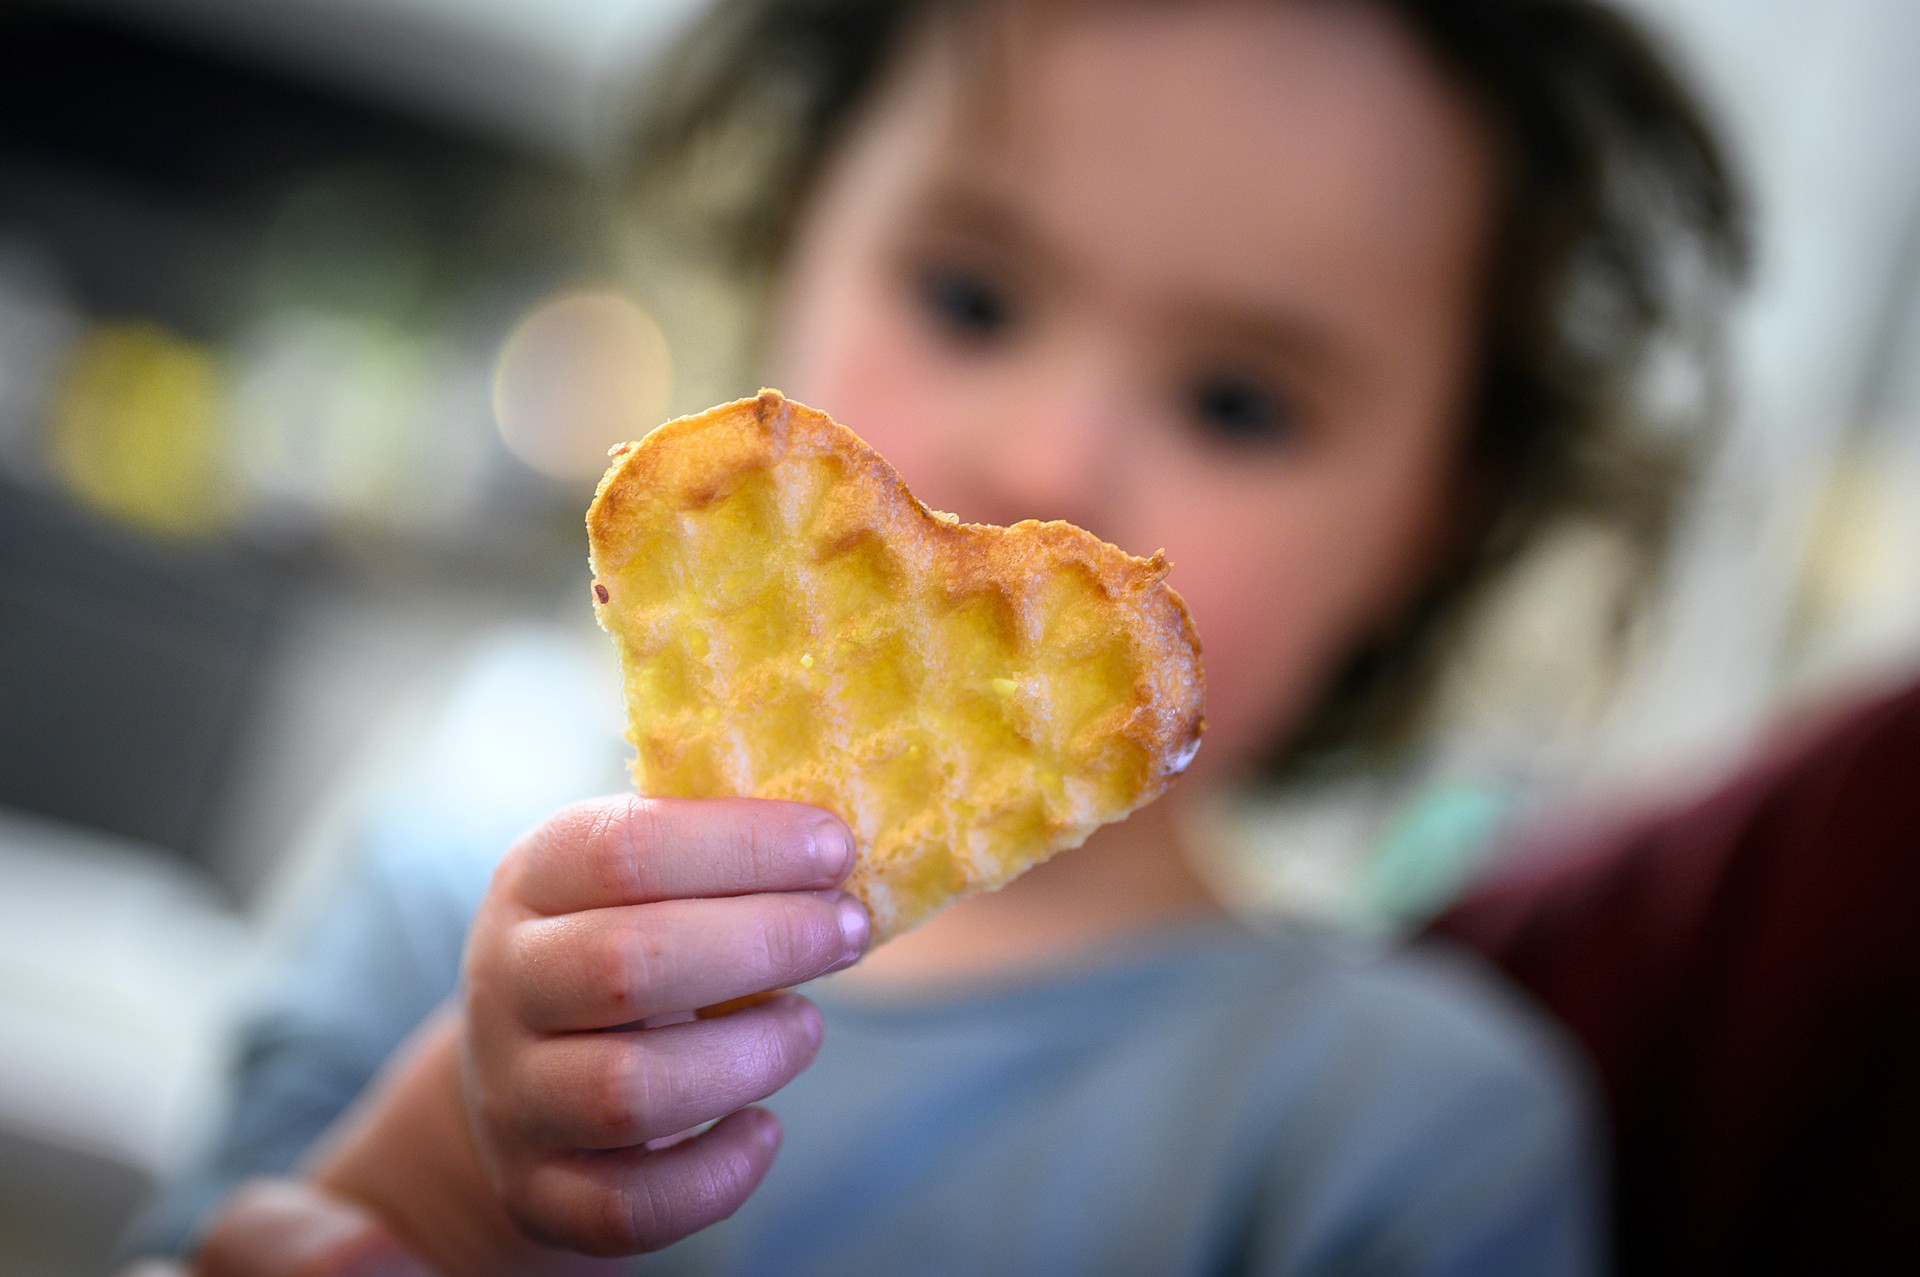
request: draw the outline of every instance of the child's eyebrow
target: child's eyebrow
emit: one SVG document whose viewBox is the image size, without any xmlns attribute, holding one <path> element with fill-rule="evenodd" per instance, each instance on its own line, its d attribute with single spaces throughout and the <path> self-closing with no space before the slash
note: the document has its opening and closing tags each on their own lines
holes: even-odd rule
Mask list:
<svg viewBox="0 0 1920 1277">
<path fill-rule="evenodd" d="M 1303 370 L 1332 377 L 1356 376 L 1364 371 L 1362 354 L 1336 327 L 1312 318 L 1239 303 L 1197 299 L 1176 312 L 1175 324 L 1181 331 L 1247 351 L 1274 355 Z"/>
<path fill-rule="evenodd" d="M 988 194 L 956 185 L 942 185 L 927 193 L 912 209 L 912 223 L 981 240 L 989 247 L 1016 259 L 1022 268 L 1044 276 L 1063 277 L 1073 274 L 1070 257 L 1014 210 Z"/>
</svg>

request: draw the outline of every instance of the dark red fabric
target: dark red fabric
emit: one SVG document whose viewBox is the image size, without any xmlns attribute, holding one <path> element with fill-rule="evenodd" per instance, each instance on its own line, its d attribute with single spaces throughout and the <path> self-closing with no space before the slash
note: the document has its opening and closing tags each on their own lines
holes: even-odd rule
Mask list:
<svg viewBox="0 0 1920 1277">
<path fill-rule="evenodd" d="M 1617 1257 L 1622 1273 L 1920 1272 L 1920 685 L 1855 712 L 1809 743 L 1755 766 L 1697 805 L 1651 820 L 1473 892 L 1432 928 L 1494 960 L 1575 1032 L 1596 1061 L 1614 1119 Z"/>
</svg>

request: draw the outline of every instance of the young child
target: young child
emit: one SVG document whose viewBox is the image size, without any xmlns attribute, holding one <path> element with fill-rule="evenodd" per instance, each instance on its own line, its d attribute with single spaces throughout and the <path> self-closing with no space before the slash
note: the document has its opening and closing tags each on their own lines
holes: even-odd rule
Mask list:
<svg viewBox="0 0 1920 1277">
<path fill-rule="evenodd" d="M 928 503 L 974 521 L 1067 518 L 1136 553 L 1165 548 L 1206 648 L 1208 737 L 1192 772 L 1167 796 L 995 894 L 966 900 L 823 986 L 701 1021 L 692 1009 L 795 984 L 862 959 L 867 922 L 841 892 L 850 840 L 832 815 L 785 804 L 604 799 L 561 810 L 507 851 L 468 935 L 461 997 L 336 1132 L 309 1188 L 271 1187 L 229 1203 L 201 1253 L 206 1272 L 290 1271 L 294 1218 L 348 1220 L 327 1244 L 365 1259 L 395 1238 L 446 1273 L 533 1271 L 650 1249 L 663 1272 L 1589 1272 L 1601 1266 L 1592 1163 L 1574 1082 L 1555 1044 L 1472 970 L 1440 954 L 1370 957 L 1298 928 L 1260 934 L 1229 921 L 1183 856 L 1181 811 L 1211 788 L 1388 750 L 1404 741 L 1437 651 L 1472 591 L 1557 514 L 1616 518 L 1651 539 L 1677 468 L 1634 429 L 1629 394 L 1648 338 L 1673 318 L 1667 269 L 1683 256 L 1728 268 L 1738 254 L 1729 197 L 1710 141 L 1660 65 L 1621 21 L 1579 0 L 1057 0 L 748 0 L 723 7 L 674 66 L 683 80 L 649 141 L 654 175 L 718 166 L 739 207 L 701 205 L 744 270 L 767 283 L 764 380 L 859 430 Z M 357 1090 L 407 1022 L 336 1005 L 254 1047 L 251 1070 L 297 1093 L 303 1060 L 321 1056 Z M 454 991 L 458 924 L 409 943 L 408 1007 Z M 350 992 L 384 941 L 375 933 L 317 977 Z M 271 1107 L 270 1087 L 242 1092 L 241 1129 Z"/>
</svg>

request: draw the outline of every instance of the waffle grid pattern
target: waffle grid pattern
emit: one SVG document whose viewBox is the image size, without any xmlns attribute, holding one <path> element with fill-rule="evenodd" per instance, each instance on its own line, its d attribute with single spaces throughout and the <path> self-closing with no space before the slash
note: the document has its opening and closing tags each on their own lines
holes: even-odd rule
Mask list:
<svg viewBox="0 0 1920 1277">
<path fill-rule="evenodd" d="M 1166 591 L 1157 576 L 1141 598 L 1119 597 L 1093 566 L 1072 555 L 1018 553 L 1029 542 L 1103 545 L 1066 525 L 1021 524 L 1010 530 L 962 525 L 921 508 L 871 450 L 826 419 L 765 429 L 746 463 L 672 490 L 653 482 L 618 522 L 625 554 L 595 553 L 602 620 L 620 642 L 638 787 L 645 794 L 697 797 L 740 794 L 817 803 L 845 818 L 863 850 L 849 887 L 869 905 L 880 937 L 906 929 L 960 893 L 1001 885 L 1045 855 L 1072 845 L 1158 792 L 1173 770 L 1153 752 L 1157 650 L 1144 614 Z M 697 445 L 696 417 L 664 427 L 641 448 Z M 1197 686 L 1188 718 L 1197 742 Z M 982 543 L 1010 552 L 989 556 L 982 571 Z"/>
</svg>

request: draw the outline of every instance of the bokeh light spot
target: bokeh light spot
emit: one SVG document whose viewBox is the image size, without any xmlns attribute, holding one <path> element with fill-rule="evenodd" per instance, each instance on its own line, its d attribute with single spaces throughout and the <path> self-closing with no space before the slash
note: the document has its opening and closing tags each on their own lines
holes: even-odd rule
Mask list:
<svg viewBox="0 0 1920 1277">
<path fill-rule="evenodd" d="M 669 348 L 657 322 L 629 298 L 608 290 L 565 294 L 545 302 L 522 319 L 504 343 L 496 363 L 493 393 L 496 423 L 506 448 L 532 469 L 561 481 L 592 480 L 604 471 L 610 446 L 641 436 L 658 424 L 670 399 L 672 378 Z"/>
<path fill-rule="evenodd" d="M 108 516 L 152 532 L 175 536 L 211 532 L 227 523 L 233 506 L 222 460 L 223 377 L 213 351 L 148 321 L 100 324 L 79 341 L 49 406 L 48 443 L 54 470 L 74 497 Z"/>
</svg>

